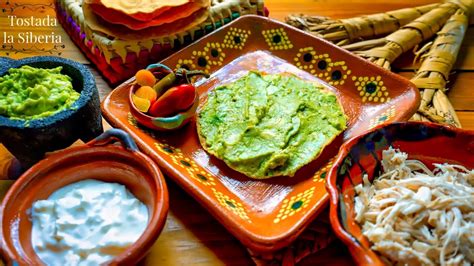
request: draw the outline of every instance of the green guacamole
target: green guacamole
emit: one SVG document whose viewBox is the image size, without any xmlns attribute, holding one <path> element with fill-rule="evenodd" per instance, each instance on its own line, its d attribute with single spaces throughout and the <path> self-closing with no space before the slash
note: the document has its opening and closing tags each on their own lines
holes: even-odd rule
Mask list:
<svg viewBox="0 0 474 266">
<path fill-rule="evenodd" d="M 0 115 L 15 119 L 21 119 L 28 120 L 42 118 L 52 115 L 71 106 L 81 95 L 74 90 L 69 76 L 61 74 L 62 67 L 58 67 L 51 69 L 36 68 L 26 65 L 19 68 L 13 68 L 9 69 L 8 74 L 0 78 Z"/>
<path fill-rule="evenodd" d="M 346 128 L 346 117 L 334 94 L 326 90 L 319 84 L 302 80 L 295 76 L 289 74 L 279 75 L 265 75 L 250 71 L 247 75 L 230 84 L 218 87 L 209 93 L 207 101 L 199 111 L 197 124 L 199 137 L 202 145 L 208 152 L 221 159 L 231 168 L 253 178 L 261 179 L 277 176 L 293 176 L 298 169 L 315 159 L 332 140 Z"/>
</svg>

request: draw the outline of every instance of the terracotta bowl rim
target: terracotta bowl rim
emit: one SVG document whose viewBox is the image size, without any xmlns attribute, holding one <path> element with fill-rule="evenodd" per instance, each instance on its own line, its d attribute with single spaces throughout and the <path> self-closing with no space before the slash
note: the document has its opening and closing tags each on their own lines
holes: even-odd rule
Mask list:
<svg viewBox="0 0 474 266">
<path fill-rule="evenodd" d="M 405 125 L 412 127 L 427 127 L 436 130 L 441 130 L 451 132 L 458 134 L 474 136 L 474 130 L 468 130 L 452 126 L 439 124 L 430 122 L 410 121 L 406 122 L 384 123 L 366 131 L 362 134 L 354 137 L 345 142 L 341 147 L 336 159 L 328 174 L 328 178 L 326 184 L 326 189 L 329 195 L 330 214 L 329 215 L 331 226 L 336 235 L 348 248 L 353 258 L 360 264 L 369 263 L 372 265 L 384 265 L 377 254 L 364 247 L 354 238 L 352 234 L 343 228 L 339 219 L 338 210 L 339 200 L 340 194 L 336 184 L 337 178 L 337 171 L 353 147 L 368 135 L 387 128 L 398 127 Z"/>
<path fill-rule="evenodd" d="M 134 151 L 118 146 L 113 145 L 101 146 L 91 146 L 87 145 L 74 147 L 52 153 L 29 169 L 14 183 L 5 196 L 0 206 L 0 232 L 3 232 L 4 214 L 5 207 L 14 202 L 17 195 L 23 191 L 29 184 L 32 180 L 44 178 L 44 175 L 35 176 L 34 173 L 39 170 L 45 169 L 50 170 L 60 167 L 62 161 L 76 157 L 80 157 L 99 152 L 108 152 L 124 158 L 134 156 L 135 160 L 143 163 L 142 169 L 149 173 L 154 182 L 154 186 L 157 193 L 153 193 L 151 201 L 157 205 L 152 209 L 148 208 L 149 214 L 149 220 L 145 230 L 137 241 L 131 245 L 121 254 L 105 264 L 119 264 L 131 259 L 139 259 L 143 258 L 159 236 L 165 224 L 169 205 L 168 200 L 168 192 L 164 177 L 158 166 L 149 158 L 139 151 Z M 1 233 L 0 251 L 5 255 L 7 260 L 13 260 L 20 263 L 36 262 L 29 259 L 28 254 L 23 255 L 14 248 L 11 244 L 12 239 L 6 239 L 5 234 Z M 19 246 L 23 246 L 21 240 Z"/>
</svg>

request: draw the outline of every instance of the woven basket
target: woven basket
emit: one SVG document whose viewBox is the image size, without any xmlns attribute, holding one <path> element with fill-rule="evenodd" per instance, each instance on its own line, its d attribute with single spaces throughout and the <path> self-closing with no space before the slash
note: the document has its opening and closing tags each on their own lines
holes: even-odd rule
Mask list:
<svg viewBox="0 0 474 266">
<path fill-rule="evenodd" d="M 83 0 L 56 0 L 56 9 L 58 20 L 71 38 L 87 57 L 90 61 L 96 65 L 99 71 L 109 83 L 113 86 L 117 85 L 135 74 L 137 70 L 144 68 L 148 65 L 159 61 L 170 55 L 174 52 L 207 34 L 239 17 L 248 14 L 264 14 L 263 0 L 212 0 L 207 19 L 198 26 L 187 31 L 172 35 L 155 38 L 144 39 L 132 41 L 106 36 L 102 33 L 91 30 L 84 22 L 84 15 L 81 5 Z"/>
</svg>

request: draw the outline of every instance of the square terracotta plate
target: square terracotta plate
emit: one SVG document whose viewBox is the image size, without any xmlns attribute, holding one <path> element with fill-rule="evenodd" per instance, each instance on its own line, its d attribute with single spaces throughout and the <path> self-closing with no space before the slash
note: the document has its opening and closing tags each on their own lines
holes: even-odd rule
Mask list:
<svg viewBox="0 0 474 266">
<path fill-rule="evenodd" d="M 199 142 L 194 121 L 180 130 L 170 133 L 153 132 L 138 125 L 129 111 L 128 94 L 133 78 L 114 90 L 103 102 L 103 114 L 111 124 L 127 131 L 135 138 L 141 149 L 155 160 L 166 174 L 180 185 L 198 201 L 247 247 L 255 251 L 266 252 L 277 250 L 287 245 L 295 239 L 326 205 L 328 198 L 325 188 L 325 177 L 342 141 L 357 135 L 383 122 L 407 120 L 417 109 L 419 102 L 418 89 L 406 80 L 347 52 L 327 42 L 276 21 L 257 16 L 244 16 L 166 59 L 162 62 L 171 67 L 184 67 L 203 70 L 213 75 L 210 79 L 197 81 L 201 105 L 206 99 L 207 92 L 219 85 L 236 79 L 251 69 L 272 73 L 291 72 L 305 79 L 321 81 L 338 96 L 348 117 L 348 129 L 328 147 L 318 159 L 303 168 L 293 177 L 281 177 L 264 180 L 252 180 L 228 168 L 224 163 L 205 152 Z"/>
</svg>

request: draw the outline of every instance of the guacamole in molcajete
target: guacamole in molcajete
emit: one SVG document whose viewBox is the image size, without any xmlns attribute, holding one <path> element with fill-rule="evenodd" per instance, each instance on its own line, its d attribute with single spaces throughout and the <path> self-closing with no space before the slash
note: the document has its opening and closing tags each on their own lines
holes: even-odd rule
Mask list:
<svg viewBox="0 0 474 266">
<path fill-rule="evenodd" d="M 62 67 L 58 67 L 50 69 L 35 68 L 27 65 L 17 68 L 9 69 L 8 74 L 0 78 L 0 115 L 8 117 L 12 119 L 23 119 L 28 120 L 42 118 L 52 115 L 71 106 L 81 95 L 74 90 L 69 76 L 61 74 Z"/>
<path fill-rule="evenodd" d="M 221 159 L 231 168 L 253 178 L 261 179 L 277 176 L 293 176 L 298 169 L 315 159 L 330 142 L 346 128 L 346 117 L 335 95 L 324 88 L 320 84 L 303 80 L 291 74 L 273 75 L 266 75 L 256 72 L 249 72 L 248 74 L 232 83 L 218 87 L 210 92 L 207 100 L 199 111 L 197 125 L 199 137 L 202 145 L 209 153 Z"/>
</svg>

